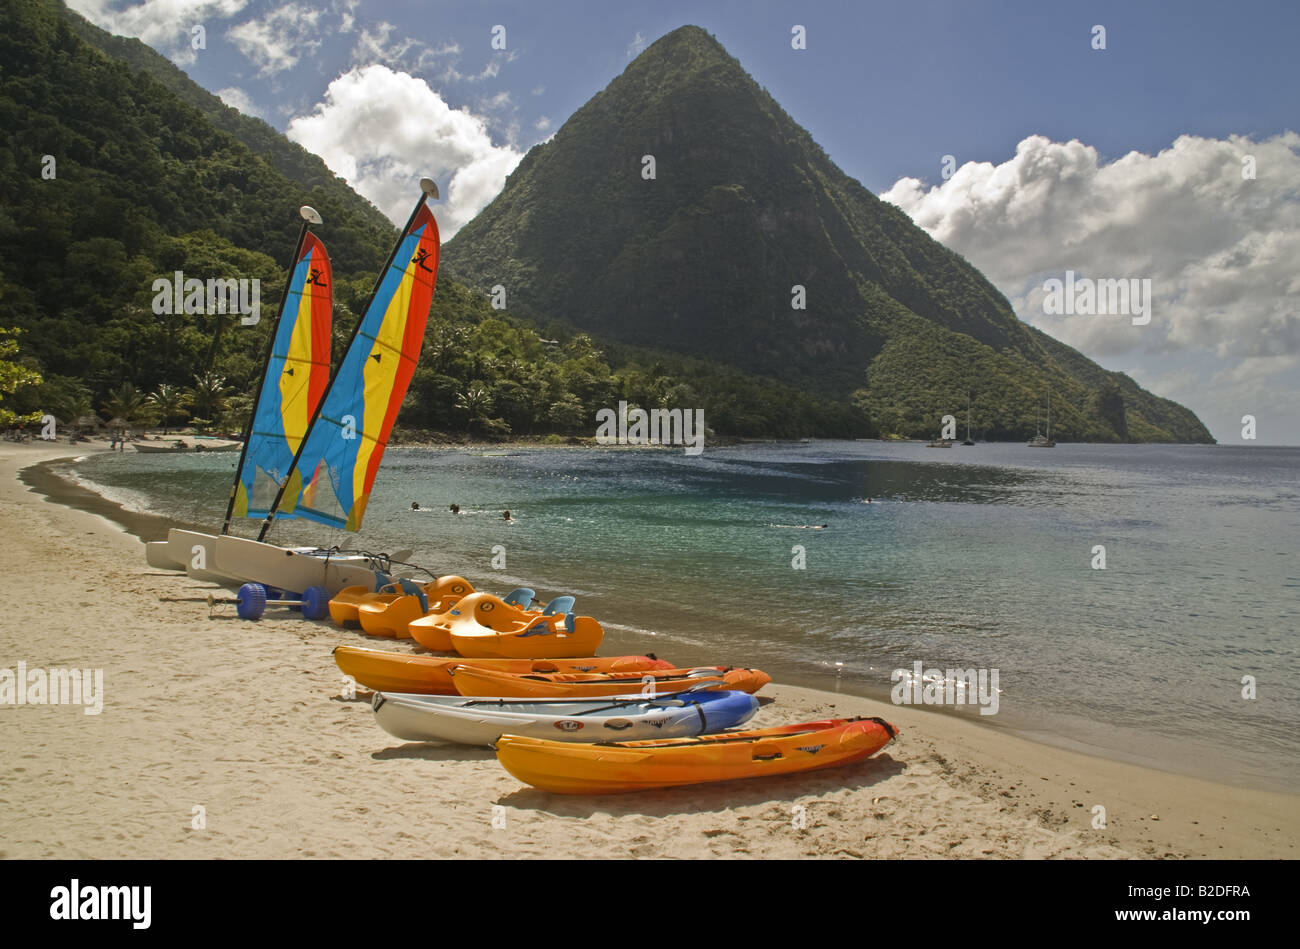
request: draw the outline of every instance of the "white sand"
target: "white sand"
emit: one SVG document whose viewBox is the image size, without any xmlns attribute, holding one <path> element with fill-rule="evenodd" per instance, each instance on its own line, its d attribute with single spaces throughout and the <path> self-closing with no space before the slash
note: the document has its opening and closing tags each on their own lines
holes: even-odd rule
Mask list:
<svg viewBox="0 0 1300 949">
<path fill-rule="evenodd" d="M 234 619 L 232 607 L 213 620 L 202 603 L 160 602 L 162 596 L 201 596 L 209 586 L 146 567 L 141 542 L 100 517 L 46 502 L 16 480 L 19 468 L 73 451 L 68 448 L 0 447 L 0 567 L 8 594 L 0 629 L 0 666 L 103 668 L 105 708 L 96 717 L 70 706 L 0 706 L 0 857 L 583 857 L 588 856 L 1295 857 L 1300 815 L 1296 797 L 1227 787 L 1039 745 L 954 717 L 795 687 L 771 686 L 754 727 L 832 716 L 878 715 L 901 727 L 900 738 L 866 764 L 807 775 L 602 798 L 555 797 L 522 785 L 500 767 L 489 749 L 402 743 L 375 726 L 364 693 L 345 701 L 330 650 L 342 643 L 412 649 L 282 613 L 251 624 Z M 1106 807 L 1106 829 L 1094 829 L 1092 807 Z M 505 828 L 493 827 L 493 806 L 504 807 Z M 205 808 L 206 829 L 191 827 L 198 806 Z M 803 807 L 807 827 L 798 829 L 796 805 Z"/>
</svg>

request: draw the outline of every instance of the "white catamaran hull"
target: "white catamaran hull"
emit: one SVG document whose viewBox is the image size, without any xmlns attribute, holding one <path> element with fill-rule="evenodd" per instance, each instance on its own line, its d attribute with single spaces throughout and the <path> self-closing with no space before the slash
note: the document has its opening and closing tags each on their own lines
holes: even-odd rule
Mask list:
<svg viewBox="0 0 1300 949">
<path fill-rule="evenodd" d="M 701 713 L 700 706 L 669 698 L 654 700 L 641 698 L 534 701 L 501 699 L 469 699 L 459 696 L 439 696 L 378 692 L 372 701 L 376 722 L 392 736 L 409 741 L 449 742 L 473 745 L 489 745 L 503 734 L 567 741 L 595 742 L 611 740 L 624 741 L 692 737 L 711 727 L 707 715 Z M 731 711 L 722 727 L 729 727 L 747 720 L 758 709 L 758 700 L 745 694 L 738 702 L 748 702 L 748 710 Z"/>
<path fill-rule="evenodd" d="M 254 582 L 298 594 L 313 586 L 324 587 L 332 597 L 346 586 L 357 585 L 374 586 L 375 572 L 369 558 L 352 555 L 322 556 L 296 549 L 285 548 L 248 539 L 228 535 L 215 538 L 215 562 L 217 570 L 245 582 Z"/>
<path fill-rule="evenodd" d="M 185 571 L 185 563 L 175 560 L 170 554 L 170 547 L 167 541 L 146 542 L 146 560 L 149 566 L 159 569 L 175 571 Z"/>
<path fill-rule="evenodd" d="M 168 534 L 167 555 L 170 559 L 180 563 L 188 576 L 194 579 L 226 586 L 238 585 L 239 579 L 216 568 L 216 535 L 178 529 L 171 529 Z"/>
</svg>

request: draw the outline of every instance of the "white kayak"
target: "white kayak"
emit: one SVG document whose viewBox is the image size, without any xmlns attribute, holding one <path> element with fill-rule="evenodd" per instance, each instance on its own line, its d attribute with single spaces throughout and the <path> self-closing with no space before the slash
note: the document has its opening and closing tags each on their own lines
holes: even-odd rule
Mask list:
<svg viewBox="0 0 1300 949">
<path fill-rule="evenodd" d="M 616 697 L 546 700 L 427 695 L 376 692 L 372 704 L 377 723 L 393 736 L 407 741 L 448 742 L 490 746 L 503 734 L 577 742 L 621 741 L 689 737 L 721 731 L 749 720 L 758 710 L 758 700 L 750 694 L 734 691 L 705 691 L 652 698 L 638 695 Z"/>
</svg>

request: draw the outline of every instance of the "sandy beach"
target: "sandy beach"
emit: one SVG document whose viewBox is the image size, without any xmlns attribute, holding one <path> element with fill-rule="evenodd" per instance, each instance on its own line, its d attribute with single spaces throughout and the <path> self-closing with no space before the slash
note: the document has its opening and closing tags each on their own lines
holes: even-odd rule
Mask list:
<svg viewBox="0 0 1300 949">
<path fill-rule="evenodd" d="M 145 565 L 141 540 L 104 516 L 49 502 L 19 481 L 18 472 L 38 462 L 81 453 L 70 447 L 7 445 L 0 449 L 1 565 L 10 594 L 0 631 L 0 667 L 103 669 L 103 710 L 94 716 L 73 705 L 0 705 L 0 855 L 8 858 L 563 857 L 1295 858 L 1300 829 L 1296 796 L 1233 788 L 1041 745 L 952 716 L 773 683 L 753 727 L 832 716 L 877 715 L 900 727 L 900 737 L 873 759 L 853 767 L 779 779 L 597 798 L 562 798 L 531 789 L 504 772 L 489 749 L 403 743 L 374 725 L 366 691 L 348 699 L 330 651 L 339 644 L 412 649 L 284 613 L 246 624 L 227 606 L 211 618 L 204 602 L 164 602 L 161 597 L 201 597 L 213 587 Z M 1096 806 L 1105 808 L 1105 828 L 1094 827 Z"/>
</svg>

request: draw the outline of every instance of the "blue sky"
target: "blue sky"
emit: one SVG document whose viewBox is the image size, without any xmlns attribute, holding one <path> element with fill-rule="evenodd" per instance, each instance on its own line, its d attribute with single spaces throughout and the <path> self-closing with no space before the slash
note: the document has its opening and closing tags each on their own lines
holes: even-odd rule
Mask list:
<svg viewBox="0 0 1300 949">
<path fill-rule="evenodd" d="M 449 234 L 491 200 L 517 159 L 622 71 L 641 48 L 686 22 L 707 28 L 843 168 L 984 270 L 1026 320 L 1159 393 L 1192 406 L 1223 442 L 1240 443 L 1241 415 L 1256 415 L 1260 443 L 1300 444 L 1300 138 L 1300 85 L 1296 68 L 1300 2 L 979 2 L 968 0 L 877 2 L 510 2 L 304 0 L 282 5 L 250 0 L 69 0 L 71 6 L 111 31 L 140 36 L 229 103 L 266 120 L 317 153 L 390 216 L 404 217 L 414 173 L 433 171 L 448 198 L 438 216 Z M 1041 286 L 1069 269 L 1085 277 L 1152 280 L 1153 320 L 1144 327 L 1116 317 L 1063 317 L 1044 314 Z M 807 50 L 791 49 L 793 24 L 807 28 Z M 191 29 L 202 24 L 207 48 L 191 49 Z M 1095 25 L 1105 27 L 1106 49 L 1092 49 Z M 496 25 L 505 26 L 505 50 L 491 48 Z M 956 174 L 940 176 L 944 155 L 952 155 Z M 1238 171 L 1249 155 L 1254 177 Z"/>
</svg>

